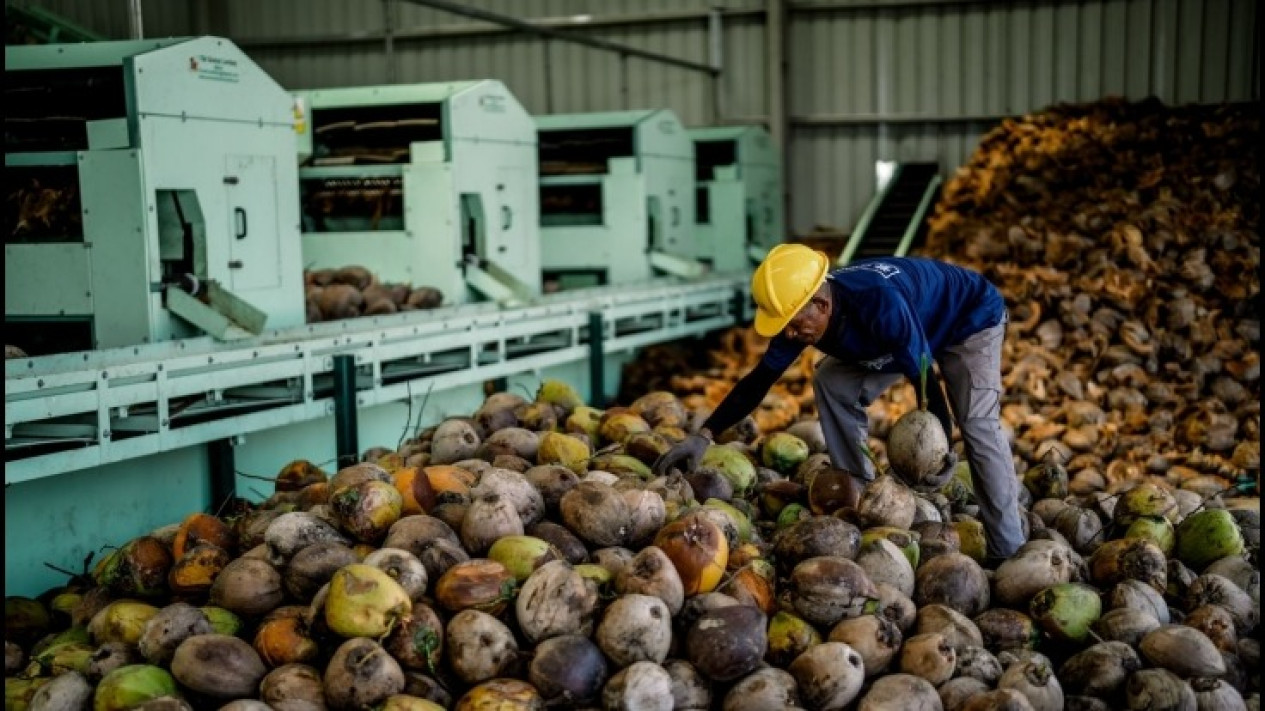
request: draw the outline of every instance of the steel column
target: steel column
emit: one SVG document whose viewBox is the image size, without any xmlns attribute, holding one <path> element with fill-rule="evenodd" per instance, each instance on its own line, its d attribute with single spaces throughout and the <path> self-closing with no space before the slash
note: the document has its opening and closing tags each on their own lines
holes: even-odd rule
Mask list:
<svg viewBox="0 0 1265 711">
<path fill-rule="evenodd" d="M 351 355 L 338 355 L 333 357 L 334 393 L 334 416 L 336 440 L 336 450 L 338 466 L 343 467 L 356 463 L 359 457 L 356 379 L 356 370 L 355 357 Z"/>
<path fill-rule="evenodd" d="M 588 321 L 589 343 L 590 398 L 595 407 L 605 408 L 605 382 L 604 321 L 602 313 L 598 311 L 590 312 Z"/>
<path fill-rule="evenodd" d="M 144 37 L 143 26 L 143 17 L 142 0 L 129 0 L 128 7 L 129 31 L 129 37 L 132 39 L 141 39 Z"/>
<path fill-rule="evenodd" d="M 782 162 L 783 175 L 791 176 L 790 159 L 788 144 L 786 94 L 784 85 L 785 69 L 785 0 L 766 0 L 766 59 L 767 91 L 766 102 L 768 117 L 768 128 L 774 145 Z M 783 214 L 789 217 L 792 213 L 789 198 L 790 192 L 785 190 L 782 196 Z"/>
</svg>

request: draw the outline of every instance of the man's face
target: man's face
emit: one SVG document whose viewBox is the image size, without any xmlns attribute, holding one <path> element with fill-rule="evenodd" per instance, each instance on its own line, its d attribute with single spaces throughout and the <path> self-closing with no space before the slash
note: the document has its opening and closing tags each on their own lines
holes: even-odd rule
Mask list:
<svg viewBox="0 0 1265 711">
<path fill-rule="evenodd" d="M 791 320 L 783 330 L 783 335 L 793 341 L 808 345 L 813 345 L 821 338 L 829 323 L 831 309 L 828 295 L 824 286 L 814 296 Z"/>
</svg>

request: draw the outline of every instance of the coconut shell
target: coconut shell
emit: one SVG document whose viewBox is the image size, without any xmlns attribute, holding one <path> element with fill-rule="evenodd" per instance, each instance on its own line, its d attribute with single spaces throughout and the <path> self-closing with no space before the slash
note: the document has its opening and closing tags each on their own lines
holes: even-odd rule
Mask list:
<svg viewBox="0 0 1265 711">
<path fill-rule="evenodd" d="M 291 597 L 297 600 L 310 600 L 317 590 L 327 583 L 336 571 L 346 566 L 359 562 L 358 558 L 350 548 L 342 543 L 331 541 L 323 541 L 307 546 L 294 555 L 287 566 L 283 577 L 285 588 Z"/>
<path fill-rule="evenodd" d="M 215 579 L 231 561 L 229 553 L 217 546 L 203 543 L 193 547 L 175 562 L 168 574 L 168 586 L 174 594 L 196 595 L 208 593 Z"/>
<path fill-rule="evenodd" d="M 995 686 L 1004 671 L 998 658 L 983 647 L 973 646 L 964 646 L 955 650 L 957 654 L 957 661 L 955 672 L 955 677 L 969 677 L 979 680 L 991 688 Z"/>
<path fill-rule="evenodd" d="M 1072 581 L 1076 573 L 1075 559 L 1072 551 L 1064 545 L 1052 541 L 1032 540 L 1020 547 L 1015 556 L 1002 562 L 997 568 L 993 582 L 993 592 L 998 603 L 1012 607 L 1023 607 L 1042 589 L 1058 584 Z"/>
<path fill-rule="evenodd" d="M 85 710 L 91 707 L 94 689 L 80 672 L 70 671 L 58 676 L 36 690 L 27 707 L 28 711 L 74 711 Z"/>
<path fill-rule="evenodd" d="M 518 646 L 508 627 L 491 615 L 468 608 L 456 614 L 448 622 L 445 642 L 448 649 L 447 655 L 452 669 L 461 680 L 469 684 L 476 684 L 498 676 L 508 675 L 518 662 Z"/>
<path fill-rule="evenodd" d="M 1190 612 L 1183 621 L 1184 624 L 1198 630 L 1207 636 L 1222 652 L 1237 653 L 1239 642 L 1233 617 L 1226 609 L 1216 605 L 1204 605 Z"/>
<path fill-rule="evenodd" d="M 667 657 L 671 640 L 671 615 L 666 605 L 657 597 L 635 594 L 626 594 L 615 600 L 607 609 L 596 630 L 595 640 L 604 653 L 617 665 L 623 667 L 638 661 L 652 661 L 659 664 Z"/>
<path fill-rule="evenodd" d="M 893 674 L 878 679 L 863 697 L 857 707 L 858 711 L 941 711 L 942 703 L 935 687 L 927 681 L 919 677 L 907 674 Z"/>
<path fill-rule="evenodd" d="M 369 639 L 359 638 L 348 640 L 338 647 L 326 668 L 323 678 L 325 697 L 329 706 L 334 709 L 370 708 L 403 691 L 405 684 L 405 677 L 398 663 L 377 643 Z"/>
<path fill-rule="evenodd" d="M 251 646 L 239 638 L 215 634 L 205 634 L 185 639 L 176 649 L 171 664 L 172 675 L 183 685 L 201 694 L 220 699 L 248 698 L 256 695 L 260 684 L 268 670 L 259 656 Z"/>
<path fill-rule="evenodd" d="M 831 709 L 841 709 L 849 705 L 859 694 L 864 682 L 864 664 L 860 654 L 846 644 L 838 642 L 827 642 L 810 648 L 793 661 L 787 670 L 795 677 L 803 703 L 808 708 Z"/>
<path fill-rule="evenodd" d="M 845 643 L 861 654 L 864 664 L 866 678 L 877 676 L 885 671 L 901 647 L 903 636 L 896 624 L 887 618 L 876 615 L 865 615 L 855 618 L 842 620 L 831 629 L 828 641 Z"/>
<path fill-rule="evenodd" d="M 662 550 L 654 546 L 648 546 L 640 551 L 619 574 L 615 579 L 615 589 L 619 594 L 636 593 L 655 596 L 663 600 L 673 615 L 679 613 L 684 603 L 684 589 L 680 576 L 672 562 Z"/>
<path fill-rule="evenodd" d="M 527 535 L 535 537 L 545 541 L 559 551 L 564 559 L 574 565 L 578 565 L 588 562 L 589 557 L 588 552 L 583 543 L 565 527 L 548 521 L 543 521 L 530 527 L 526 531 Z"/>
<path fill-rule="evenodd" d="M 1190 685 L 1165 669 L 1143 669 L 1132 674 L 1126 684 L 1126 708 L 1130 711 L 1196 711 L 1197 705 L 1194 692 Z"/>
<path fill-rule="evenodd" d="M 758 670 L 736 683 L 725 696 L 722 705 L 722 711 L 759 711 L 770 709 L 799 708 L 800 703 L 796 681 L 792 675 L 782 669 L 766 667 Z M 677 699 L 674 709 L 687 708 L 703 710 L 710 708 L 710 703 L 695 703 L 691 705 L 682 705 L 681 699 Z"/>
<path fill-rule="evenodd" d="M 823 641 L 820 634 L 815 627 L 803 619 L 789 612 L 779 610 L 770 618 L 767 635 L 768 641 L 767 661 L 780 668 L 784 668 L 807 649 Z M 848 627 L 849 635 L 860 636 L 868 630 L 857 627 Z M 833 640 L 850 643 L 843 639 Z M 874 639 L 878 639 L 877 630 Z M 844 620 L 840 625 L 850 621 Z"/>
<path fill-rule="evenodd" d="M 885 538 L 880 538 L 863 545 L 855 561 L 862 567 L 873 582 L 890 584 L 906 595 L 913 595 L 915 587 L 915 575 L 914 570 L 904 552 L 890 541 Z"/>
<path fill-rule="evenodd" d="M 1064 696 L 1060 684 L 1048 662 L 1044 661 L 1027 661 L 1009 666 L 998 683 L 999 688 L 1017 690 L 1027 698 L 1034 711 L 1064 711 Z"/>
<path fill-rule="evenodd" d="M 862 568 L 850 560 L 831 556 L 823 556 L 806 560 L 795 567 L 790 576 L 789 586 L 795 611 L 809 621 L 821 625 L 834 625 L 841 619 L 855 617 L 865 614 L 867 606 L 878 599 L 876 589 Z"/>
<path fill-rule="evenodd" d="M 580 703 L 590 703 L 598 698 L 608 677 L 608 665 L 600 650 L 588 637 L 577 634 L 554 637 L 543 641 L 537 646 L 528 670 L 528 678 L 545 699 L 565 699 Z"/>
<path fill-rule="evenodd" d="M 974 617 L 988 608 L 990 599 L 989 583 L 983 570 L 976 561 L 960 553 L 947 553 L 927 561 L 920 566 L 916 575 L 916 587 L 913 599 L 919 606 L 930 604 L 943 604 L 969 617 Z"/>
<path fill-rule="evenodd" d="M 1142 668 L 1142 661 L 1132 647 L 1124 642 L 1110 641 L 1096 644 L 1070 657 L 1059 670 L 1058 678 L 1068 694 L 1111 698 L 1121 689 L 1131 674 Z"/>
<path fill-rule="evenodd" d="M 499 614 L 513 598 L 516 584 L 513 574 L 501 564 L 488 559 L 473 559 L 452 565 L 437 581 L 434 591 L 435 598 L 443 608 L 451 612 L 473 609 L 492 614 Z"/>
<path fill-rule="evenodd" d="M 169 665 L 177 648 L 185 639 L 198 635 L 210 634 L 213 630 L 204 613 L 199 609 L 185 603 L 175 603 L 161 610 L 147 621 L 138 643 L 139 652 L 152 664 L 159 666 Z"/>
<path fill-rule="evenodd" d="M 939 687 L 938 694 L 944 711 L 961 711 L 971 699 L 986 694 L 992 686 L 970 677 L 959 677 L 949 681 Z"/>
<path fill-rule="evenodd" d="M 544 564 L 527 578 L 515 601 L 515 613 L 520 629 L 529 641 L 536 642 L 567 634 L 591 634 L 598 603 L 596 591 L 565 561 L 558 560 Z"/>
<path fill-rule="evenodd" d="M 1157 629 L 1150 632 L 1140 641 L 1139 649 L 1144 658 L 1154 666 L 1166 669 L 1183 678 L 1208 676 L 1213 678 L 1226 673 L 1226 667 L 1219 650 L 1208 637 L 1198 630 L 1184 625 L 1163 625 Z"/>
<path fill-rule="evenodd" d="M 915 634 L 940 634 L 954 650 L 969 646 L 982 647 L 984 642 L 981 632 L 974 622 L 952 608 L 939 604 L 925 605 L 918 611 Z"/>
<path fill-rule="evenodd" d="M 662 666 L 648 661 L 640 661 L 632 664 L 613 675 L 602 689 L 602 707 L 606 709 L 617 709 L 623 711 L 673 711 L 672 678 Z"/>
<path fill-rule="evenodd" d="M 977 695 L 970 699 L 963 708 L 963 711 L 1035 711 L 1025 695 L 1014 689 L 1000 689 Z"/>
<path fill-rule="evenodd" d="M 788 573 L 801 562 L 810 558 L 825 556 L 835 556 L 853 560 L 859 551 L 862 531 L 854 525 L 830 516 L 820 516 L 797 522 L 776 537 L 774 555 L 782 572 Z"/>
<path fill-rule="evenodd" d="M 563 521 L 572 532 L 591 545 L 602 546 L 621 546 L 628 535 L 626 522 L 630 515 L 626 501 L 619 492 L 606 485 L 590 482 L 582 482 L 561 497 L 560 506 Z"/>
</svg>

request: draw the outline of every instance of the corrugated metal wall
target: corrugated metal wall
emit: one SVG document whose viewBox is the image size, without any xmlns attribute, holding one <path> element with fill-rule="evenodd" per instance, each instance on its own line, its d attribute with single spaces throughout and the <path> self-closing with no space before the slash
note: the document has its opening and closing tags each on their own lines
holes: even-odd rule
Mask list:
<svg viewBox="0 0 1265 711">
<path fill-rule="evenodd" d="M 785 38 L 785 108 L 788 120 L 789 228 L 800 233 L 819 223 L 849 229 L 873 194 L 875 160 L 936 159 L 948 174 L 969 155 L 981 135 L 1001 117 L 1035 110 L 1055 102 L 1095 100 L 1107 95 L 1156 96 L 1169 103 L 1259 100 L 1259 16 L 1257 0 L 1032 0 L 1008 2 L 945 0 L 788 2 Z M 491 77 L 505 81 L 532 113 L 667 106 L 691 125 L 768 120 L 766 0 L 463 0 L 465 5 L 526 18 L 559 21 L 591 14 L 586 34 L 706 64 L 711 56 L 708 8 L 721 6 L 723 73 L 720 93 L 706 74 L 579 46 L 496 30 L 486 23 L 396 0 L 144 0 L 147 35 L 211 32 L 234 38 L 283 84 L 292 88 Z M 44 0 L 40 3 L 110 36 L 126 36 L 126 0 Z"/>
</svg>

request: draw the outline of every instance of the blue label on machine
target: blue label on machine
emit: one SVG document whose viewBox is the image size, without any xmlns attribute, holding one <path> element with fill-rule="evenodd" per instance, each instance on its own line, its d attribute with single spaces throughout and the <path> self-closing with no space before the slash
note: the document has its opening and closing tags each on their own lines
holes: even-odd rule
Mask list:
<svg viewBox="0 0 1265 711">
<path fill-rule="evenodd" d="M 190 71 L 195 72 L 200 79 L 237 83 L 240 78 L 240 71 L 236 60 L 205 55 L 198 55 L 190 58 Z"/>
</svg>

